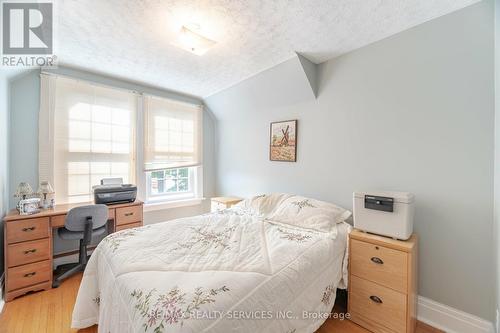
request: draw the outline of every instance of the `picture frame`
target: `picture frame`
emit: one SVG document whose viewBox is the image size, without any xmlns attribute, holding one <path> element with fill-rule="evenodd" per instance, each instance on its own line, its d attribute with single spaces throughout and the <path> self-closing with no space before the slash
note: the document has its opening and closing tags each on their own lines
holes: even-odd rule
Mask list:
<svg viewBox="0 0 500 333">
<path fill-rule="evenodd" d="M 19 201 L 18 206 L 18 210 L 20 215 L 31 215 L 40 212 L 40 208 L 39 208 L 41 200 L 40 198 L 31 198 L 27 199 L 23 199 Z"/>
<path fill-rule="evenodd" d="M 296 120 L 290 120 L 271 122 L 270 127 L 270 144 L 269 155 L 270 161 L 291 162 L 297 162 L 297 125 L 298 121 Z"/>
</svg>

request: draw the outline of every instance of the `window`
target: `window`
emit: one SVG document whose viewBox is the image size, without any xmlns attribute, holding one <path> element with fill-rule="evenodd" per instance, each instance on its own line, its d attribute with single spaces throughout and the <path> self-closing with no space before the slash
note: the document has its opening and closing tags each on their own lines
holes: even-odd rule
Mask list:
<svg viewBox="0 0 500 333">
<path fill-rule="evenodd" d="M 145 99 L 145 124 L 144 167 L 146 174 L 146 197 L 148 202 L 175 200 L 200 197 L 201 192 L 198 188 L 201 183 L 198 176 L 201 165 L 201 107 L 196 105 L 182 103 L 156 97 L 148 96 Z"/>
<path fill-rule="evenodd" d="M 92 193 L 92 186 L 100 184 L 101 178 L 120 177 L 126 183 L 135 183 L 135 124 L 137 101 L 137 97 L 134 93 L 93 85 L 88 83 L 60 77 L 46 77 L 45 80 L 53 80 L 54 96 L 52 113 L 53 125 L 47 139 L 42 144 L 52 144 L 53 160 L 41 165 L 51 170 L 44 170 L 44 174 L 51 174 L 56 193 L 56 203 L 62 203 L 88 202 L 93 200 Z M 40 158 L 46 158 L 40 154 Z"/>
<path fill-rule="evenodd" d="M 72 203 L 93 201 L 92 187 L 99 184 L 102 178 L 118 177 L 123 179 L 124 183 L 134 183 L 138 185 L 138 198 L 147 202 L 157 203 L 167 201 L 201 198 L 202 191 L 202 106 L 195 105 L 152 96 L 143 96 L 133 92 L 106 87 L 83 81 L 42 73 L 41 78 L 41 95 L 39 121 L 39 176 L 41 181 L 50 181 L 55 187 L 56 203 Z M 140 140 L 136 141 L 137 134 L 141 136 Z"/>
<path fill-rule="evenodd" d="M 144 167 L 146 171 L 150 171 L 182 167 L 198 166 L 201 165 L 201 107 L 197 105 L 188 104 L 150 96 L 146 96 L 144 106 L 145 122 Z"/>
<path fill-rule="evenodd" d="M 183 167 L 185 168 L 180 168 L 152 171 L 147 173 L 147 193 L 148 201 L 151 202 L 166 201 L 175 199 L 180 200 L 184 199 L 197 198 L 197 176 L 196 167 Z"/>
</svg>

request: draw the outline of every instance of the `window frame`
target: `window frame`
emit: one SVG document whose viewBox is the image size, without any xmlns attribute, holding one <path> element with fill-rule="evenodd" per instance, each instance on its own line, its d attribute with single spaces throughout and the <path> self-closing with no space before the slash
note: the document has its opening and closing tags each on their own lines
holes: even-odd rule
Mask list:
<svg viewBox="0 0 500 333">
<path fill-rule="evenodd" d="M 193 188 L 192 195 L 173 195 L 149 197 L 148 176 L 149 171 L 144 170 L 145 115 L 144 110 L 145 96 L 143 93 L 138 99 L 136 127 L 136 179 L 138 191 L 137 197 L 144 202 L 144 207 L 145 211 L 150 211 L 173 208 L 201 204 L 204 199 L 203 163 L 198 166 L 186 167 L 193 170 Z M 202 150 L 204 146 L 203 137 L 203 122 L 202 120 L 201 145 Z M 163 98 L 168 97 L 157 96 Z"/>
</svg>

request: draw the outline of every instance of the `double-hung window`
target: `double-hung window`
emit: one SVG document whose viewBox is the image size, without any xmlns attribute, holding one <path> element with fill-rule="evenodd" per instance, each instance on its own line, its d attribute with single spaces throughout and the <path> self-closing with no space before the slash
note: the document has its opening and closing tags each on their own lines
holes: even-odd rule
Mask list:
<svg viewBox="0 0 500 333">
<path fill-rule="evenodd" d="M 100 86 L 72 79 L 42 74 L 42 99 L 40 117 L 40 180 L 49 180 L 54 184 L 56 203 L 92 202 L 92 186 L 100 184 L 101 178 L 120 177 L 126 183 L 135 183 L 135 146 L 137 95 L 132 92 Z"/>
<path fill-rule="evenodd" d="M 196 198 L 201 196 L 201 162 L 202 110 L 200 106 L 170 100 L 152 96 L 144 96 L 144 168 L 146 175 L 146 192 L 147 202 L 156 202 Z"/>
</svg>

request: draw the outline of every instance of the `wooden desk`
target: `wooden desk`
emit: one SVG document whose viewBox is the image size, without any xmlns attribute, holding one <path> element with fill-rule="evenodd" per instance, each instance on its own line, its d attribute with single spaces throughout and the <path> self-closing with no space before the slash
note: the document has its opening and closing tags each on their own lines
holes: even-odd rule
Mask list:
<svg viewBox="0 0 500 333">
<path fill-rule="evenodd" d="M 31 215 L 19 215 L 17 210 L 10 211 L 4 218 L 5 288 L 6 294 L 5 300 L 8 301 L 32 291 L 45 290 L 51 289 L 53 276 L 53 244 L 52 229 L 63 228 L 67 212 L 72 208 L 93 203 L 80 203 L 78 204 L 67 204 L 57 205 L 52 209 L 43 210 L 39 213 Z M 143 204 L 140 200 L 132 203 L 109 205 L 108 233 L 143 225 Z"/>
</svg>

